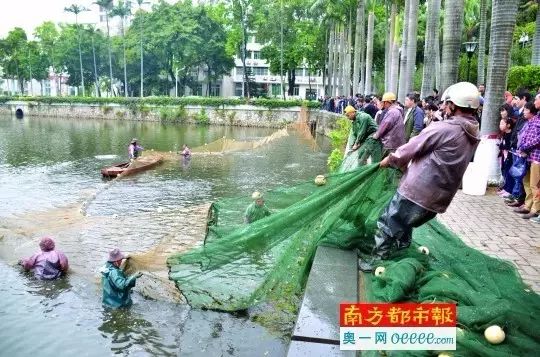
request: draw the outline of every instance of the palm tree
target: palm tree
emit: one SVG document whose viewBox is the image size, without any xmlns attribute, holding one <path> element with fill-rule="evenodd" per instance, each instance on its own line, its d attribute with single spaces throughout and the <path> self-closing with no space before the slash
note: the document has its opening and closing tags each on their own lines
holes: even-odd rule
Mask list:
<svg viewBox="0 0 540 357">
<path fill-rule="evenodd" d="M 362 51 L 361 49 L 364 43 L 364 28 L 365 0 L 358 0 L 356 10 L 356 24 L 354 48 L 354 54 L 353 77 L 353 90 L 354 94 L 359 93 L 359 90 L 362 85 L 360 84 L 362 61 Z"/>
<path fill-rule="evenodd" d="M 485 66 L 486 44 L 487 16 L 487 0 L 480 0 L 480 16 L 479 39 L 478 54 L 477 77 L 477 84 L 485 84 Z M 537 22 L 538 25 L 538 19 Z"/>
<path fill-rule="evenodd" d="M 458 68 L 463 26 L 464 8 L 464 0 L 445 1 L 445 9 L 443 35 L 443 40 L 442 63 L 441 67 L 442 71 L 441 76 L 441 85 L 440 92 L 442 93 L 448 87 L 456 82 L 458 78 Z"/>
<path fill-rule="evenodd" d="M 519 0 L 493 0 L 490 39 L 490 54 L 488 64 L 488 69 L 485 104 L 482 119 L 482 133 L 487 134 L 498 133 L 499 113 L 498 109 L 502 103 L 503 94 L 506 89 L 507 75 L 510 59 L 510 51 L 512 44 L 512 39 L 516 21 L 517 9 Z"/>
<path fill-rule="evenodd" d="M 374 27 L 375 15 L 374 13 L 375 1 L 371 0 L 369 6 L 368 20 L 367 37 L 366 61 L 365 84 L 364 93 L 369 95 L 372 91 L 372 77 L 373 55 Z"/>
<path fill-rule="evenodd" d="M 390 87 L 392 86 L 391 82 L 392 62 L 392 58 L 394 45 L 396 24 L 397 10 L 397 5 L 395 1 L 391 1 L 391 5 L 389 25 L 388 34 L 386 41 L 385 48 L 385 63 L 385 91 L 390 91 Z"/>
<path fill-rule="evenodd" d="M 503 101 L 503 95 L 506 88 L 507 77 L 510 59 L 510 51 L 512 44 L 513 33 L 515 28 L 518 5 L 519 0 L 493 0 L 490 39 L 490 54 L 488 64 L 488 69 L 484 109 L 482 115 L 482 124 L 481 133 L 483 137 L 488 137 L 493 134 L 497 134 L 499 130 L 499 108 Z M 497 144 L 497 140 L 487 138 L 479 147 L 475 160 L 481 162 L 486 163 L 488 168 L 488 180 L 493 178 L 497 179 L 500 175 L 498 168 L 497 156 L 498 152 Z"/>
<path fill-rule="evenodd" d="M 406 93 L 412 91 L 414 84 L 414 78 L 416 63 L 417 38 L 418 22 L 418 0 L 409 0 L 408 32 L 407 45 L 407 65 L 405 75 L 405 87 Z"/>
<path fill-rule="evenodd" d="M 424 98 L 430 93 L 433 87 L 435 77 L 434 75 L 436 71 L 436 38 L 439 34 L 439 16 L 441 0 L 431 0 L 428 2 L 427 19 L 425 39 L 424 60 L 423 77 L 421 91 L 421 97 Z"/>
<path fill-rule="evenodd" d="M 409 0 L 405 0 L 404 11 L 403 31 L 402 34 L 401 59 L 399 71 L 398 95 L 398 99 L 402 104 L 407 93 L 406 75 L 407 65 L 407 50 L 408 42 L 407 44 L 408 36 L 408 25 L 409 11 L 410 9 L 409 4 Z"/>
<path fill-rule="evenodd" d="M 105 14 L 107 31 L 107 41 L 109 61 L 110 79 L 110 94 L 112 97 L 113 93 L 113 85 L 112 62 L 112 56 L 110 40 L 109 16 L 109 13 L 113 5 L 113 0 L 98 0 L 94 2 L 94 3 L 104 10 Z"/>
<path fill-rule="evenodd" d="M 125 2 L 119 1 L 118 5 L 111 9 L 111 15 L 120 17 L 121 23 L 121 32 L 123 48 L 123 56 L 124 78 L 124 92 L 126 99 L 128 96 L 128 87 L 127 76 L 126 55 L 125 32 L 125 18 L 131 14 L 131 6 L 129 1 Z"/>
<path fill-rule="evenodd" d="M 80 65 L 80 71 L 82 91 L 83 96 L 85 96 L 85 88 L 83 70 L 82 62 L 81 41 L 80 29 L 78 25 L 78 14 L 85 11 L 89 11 L 89 9 L 85 8 L 86 7 L 75 5 L 77 4 L 72 4 L 71 6 L 67 7 L 64 8 L 64 11 L 73 13 L 75 16 L 76 25 L 78 33 L 78 45 Z"/>
<path fill-rule="evenodd" d="M 536 27 L 534 36 L 533 41 L 532 55 L 531 64 L 534 65 L 540 65 L 540 0 L 536 0 L 537 4 L 536 23 Z"/>
<path fill-rule="evenodd" d="M 143 76 L 144 70 L 143 72 L 144 64 L 143 42 L 143 19 L 141 16 L 140 21 L 140 74 L 140 97 L 144 97 L 144 81 Z M 143 0 L 136 0 L 139 7 L 139 11 L 142 15 L 142 6 L 143 4 L 147 4 L 149 3 Z"/>
</svg>

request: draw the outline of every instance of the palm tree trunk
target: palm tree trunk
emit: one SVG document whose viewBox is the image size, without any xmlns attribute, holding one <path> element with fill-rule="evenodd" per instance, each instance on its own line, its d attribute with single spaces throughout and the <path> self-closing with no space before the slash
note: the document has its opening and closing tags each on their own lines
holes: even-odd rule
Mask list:
<svg viewBox="0 0 540 357">
<path fill-rule="evenodd" d="M 506 87 L 513 33 L 515 28 L 518 5 L 519 0 L 493 0 L 492 7 L 492 14 L 490 38 L 490 52 L 486 88 L 486 94 L 484 108 L 482 115 L 482 125 L 481 132 L 483 139 L 478 149 L 475 161 L 486 163 L 488 170 L 488 180 L 493 179 L 498 179 L 500 176 L 497 157 L 498 152 L 497 143 L 497 136 L 499 129 L 499 110 Z"/>
<path fill-rule="evenodd" d="M 364 20 L 365 4 L 365 0 L 357 0 L 356 19 L 356 28 L 355 32 L 354 53 L 353 85 L 353 90 L 355 94 L 360 92 L 359 91 L 361 72 L 361 57 L 362 51 L 361 49 L 364 44 L 363 38 L 364 36 Z"/>
<path fill-rule="evenodd" d="M 540 65 L 540 3 L 537 10 L 536 19 L 536 27 L 533 42 L 532 55 L 532 59 L 531 64 L 534 65 Z"/>
<path fill-rule="evenodd" d="M 112 56 L 110 40 L 110 34 L 109 21 L 108 12 L 107 10 L 105 17 L 106 16 L 107 37 L 108 52 L 109 60 L 110 80 L 110 95 L 112 98 L 113 94 L 113 83 L 112 64 Z"/>
<path fill-rule="evenodd" d="M 342 26 L 338 24 L 338 32 L 339 36 L 338 41 L 338 61 L 337 70 L 336 85 L 337 95 L 342 95 L 342 91 L 343 85 L 342 81 L 343 75 L 344 60 L 343 51 L 344 46 L 343 43 L 343 35 Z"/>
<path fill-rule="evenodd" d="M 140 24 L 140 98 L 144 97 L 144 80 L 143 76 L 144 70 L 144 62 L 143 41 L 143 22 L 141 19 Z"/>
<path fill-rule="evenodd" d="M 397 4 L 392 0 L 390 16 L 390 21 L 388 35 L 386 42 L 387 52 L 387 57 L 385 57 L 385 91 L 389 91 L 392 85 L 391 83 L 392 61 L 393 51 L 394 47 L 395 33 L 396 24 L 397 8 Z"/>
<path fill-rule="evenodd" d="M 349 17 L 349 27 L 346 45 L 346 65 L 344 75 L 345 95 L 351 95 L 351 76 L 352 54 L 352 38 L 353 40 L 352 12 Z"/>
<path fill-rule="evenodd" d="M 334 49 L 335 41 L 335 28 L 333 22 L 330 25 L 330 38 L 328 46 L 328 79 L 327 77 L 328 85 L 328 92 L 324 92 L 330 94 L 328 95 L 333 96 L 335 92 L 334 89 L 334 69 L 335 53 Z"/>
<path fill-rule="evenodd" d="M 375 16 L 373 12 L 370 10 L 368 17 L 367 41 L 366 58 L 366 62 L 365 89 L 364 93 L 369 95 L 372 91 L 372 80 L 371 82 L 372 74 L 373 50 L 374 25 Z"/>
<path fill-rule="evenodd" d="M 78 25 L 78 17 L 75 13 L 76 25 L 78 33 L 78 46 L 79 54 L 80 68 L 81 82 L 83 98 L 85 95 L 85 88 L 83 71 L 82 60 L 81 42 L 81 38 L 80 29 Z"/>
<path fill-rule="evenodd" d="M 436 68 L 436 57 L 435 48 L 436 42 L 435 40 L 438 35 L 439 21 L 439 16 L 441 0 L 432 0 L 428 2 L 427 19 L 426 31 L 425 38 L 424 59 L 423 77 L 421 91 L 421 98 L 424 98 L 430 94 L 433 87 Z"/>
<path fill-rule="evenodd" d="M 480 0 L 480 16 L 479 39 L 478 54 L 477 77 L 477 85 L 485 84 L 485 65 L 486 45 L 487 11 L 487 0 Z M 537 22 L 538 25 L 538 19 Z"/>
<path fill-rule="evenodd" d="M 322 78 L 323 94 L 323 98 L 327 93 L 327 87 L 326 83 L 327 79 L 328 59 L 328 51 L 325 50 L 324 57 L 324 66 L 322 70 Z M 324 42 L 325 47 L 323 48 L 327 49 L 329 46 L 328 47 L 329 42 L 328 35 L 329 30 L 327 28 L 325 31 L 325 44 Z M 311 82 L 309 82 L 310 79 L 308 78 L 308 82 L 311 86 Z M 317 98 L 319 95 L 319 93 L 317 93 Z M 309 75 L 309 70 L 308 73 Z"/>
<path fill-rule="evenodd" d="M 444 92 L 448 87 L 456 82 L 458 78 L 458 69 L 461 44 L 461 39 L 463 26 L 464 8 L 464 0 L 454 0 L 451 2 L 445 2 L 445 12 L 444 19 L 443 40 L 441 85 L 440 92 Z"/>
<path fill-rule="evenodd" d="M 409 11 L 410 9 L 409 4 L 409 0 L 405 0 L 404 15 L 403 27 L 401 52 L 400 56 L 401 58 L 399 74 L 398 95 L 398 100 L 403 104 L 407 89 L 406 81 L 407 61 L 407 51 L 408 29 L 408 25 Z"/>
<path fill-rule="evenodd" d="M 392 57 L 391 73 L 390 80 L 390 84 L 389 91 L 393 93 L 397 92 L 399 74 L 400 62 L 400 56 L 399 52 L 400 46 L 397 40 L 397 38 L 395 38 L 393 42 Z"/>
<path fill-rule="evenodd" d="M 406 93 L 411 92 L 414 87 L 414 83 L 416 62 L 417 38 L 418 20 L 418 0 L 409 0 L 409 9 L 408 28 L 407 51 L 407 63 L 406 78 L 405 85 Z"/>
<path fill-rule="evenodd" d="M 91 37 L 92 43 L 93 60 L 94 72 L 94 76 L 96 95 L 97 97 L 101 97 L 100 92 L 98 77 L 97 68 L 96 57 L 94 41 L 94 33 L 92 33 L 92 39 Z"/>
<path fill-rule="evenodd" d="M 122 41 L 123 47 L 123 56 L 124 76 L 124 92 L 126 99 L 128 96 L 128 90 L 127 75 L 126 54 L 125 34 L 124 31 L 124 18 L 122 15 L 121 20 Z"/>
<path fill-rule="evenodd" d="M 441 61 L 440 40 L 440 33 L 438 29 L 435 38 L 435 88 L 439 89 L 440 92 L 441 79 Z"/>
</svg>

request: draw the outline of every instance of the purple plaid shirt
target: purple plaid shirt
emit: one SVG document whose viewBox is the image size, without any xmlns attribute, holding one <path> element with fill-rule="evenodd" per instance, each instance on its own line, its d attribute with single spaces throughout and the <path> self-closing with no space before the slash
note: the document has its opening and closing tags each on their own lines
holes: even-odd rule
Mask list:
<svg viewBox="0 0 540 357">
<path fill-rule="evenodd" d="M 540 162 L 540 116 L 538 115 L 529 121 L 528 126 L 524 128 L 518 149 L 528 154 L 528 161 Z"/>
</svg>

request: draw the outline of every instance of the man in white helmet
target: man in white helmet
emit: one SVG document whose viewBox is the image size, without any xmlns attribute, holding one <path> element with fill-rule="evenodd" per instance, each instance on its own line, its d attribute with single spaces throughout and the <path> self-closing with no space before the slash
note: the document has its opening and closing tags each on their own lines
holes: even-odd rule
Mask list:
<svg viewBox="0 0 540 357">
<path fill-rule="evenodd" d="M 435 217 L 437 213 L 445 212 L 457 191 L 465 171 L 479 142 L 479 126 L 474 115 L 479 106 L 479 95 L 477 87 L 467 82 L 461 82 L 449 87 L 445 100 L 450 114 L 447 120 L 433 123 L 419 134 L 380 162 L 380 167 L 394 167 L 405 171 L 396 193 L 377 222 L 378 229 L 375 235 L 375 246 L 370 259 L 358 261 L 362 271 L 371 271 L 380 259 L 388 258 L 393 249 L 405 249 L 411 244 L 413 228 L 420 226 Z"/>
</svg>

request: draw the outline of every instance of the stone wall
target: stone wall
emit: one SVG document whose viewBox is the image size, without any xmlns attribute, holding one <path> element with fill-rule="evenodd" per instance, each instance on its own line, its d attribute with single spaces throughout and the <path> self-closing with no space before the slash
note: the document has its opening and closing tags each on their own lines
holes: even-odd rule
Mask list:
<svg viewBox="0 0 540 357">
<path fill-rule="evenodd" d="M 60 117 L 87 119 L 126 120 L 192 123 L 206 123 L 216 125 L 223 125 L 280 128 L 304 118 L 311 123 L 315 122 L 317 132 L 324 135 L 333 128 L 337 115 L 333 113 L 317 110 L 307 110 L 300 107 L 280 108 L 270 108 L 246 105 L 211 107 L 206 107 L 194 105 L 188 105 L 184 107 L 172 106 L 155 106 L 149 105 L 129 107 L 125 105 L 113 104 L 45 104 L 36 102 L 18 101 L 13 101 L 0 105 L 0 114 L 15 114 L 17 109 L 21 109 L 25 116 Z"/>
</svg>

